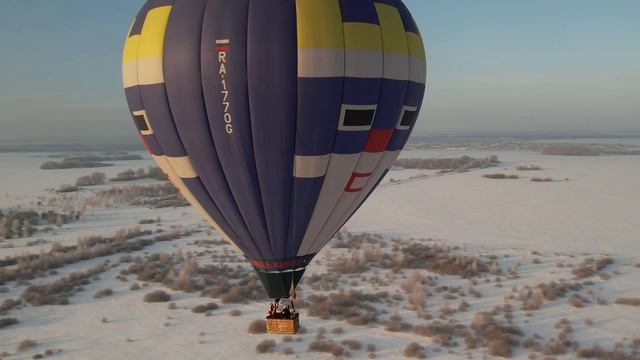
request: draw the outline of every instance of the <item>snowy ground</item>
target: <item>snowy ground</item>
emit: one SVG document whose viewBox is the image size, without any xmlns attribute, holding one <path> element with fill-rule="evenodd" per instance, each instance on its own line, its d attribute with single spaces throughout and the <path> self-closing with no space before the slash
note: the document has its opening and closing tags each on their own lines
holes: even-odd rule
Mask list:
<svg viewBox="0 0 640 360">
<path fill-rule="evenodd" d="M 640 192 L 636 184 L 640 174 L 640 156 L 565 157 L 545 156 L 523 151 L 478 151 L 470 149 L 405 151 L 402 158 L 455 157 L 466 155 L 477 157 L 497 155 L 501 161 L 500 167 L 440 175 L 433 171 L 396 169 L 347 225 L 349 233 L 380 233 L 388 244 L 395 237 L 408 244 L 413 237 L 423 244 L 441 244 L 500 267 L 502 274 L 484 274 L 473 288 L 468 280 L 454 275 L 436 275 L 421 269 L 419 275 L 435 277 L 438 286 L 461 287 L 467 294 L 454 299 L 427 287 L 426 311 L 436 318 L 445 304 L 455 309 L 464 298 L 470 305 L 468 312 L 457 311 L 440 321 L 469 325 L 475 314 L 509 302 L 513 307 L 513 323 L 524 332 L 523 340 L 538 333 L 543 344 L 557 335 L 556 321 L 567 317 L 573 328 L 571 336 L 582 348 L 597 344 L 610 351 L 618 341 L 630 355 L 629 343 L 640 336 L 640 307 L 614 304 L 616 298 L 640 298 L 640 240 Z M 308 333 L 296 336 L 293 342 L 283 342 L 283 337 L 247 334 L 248 323 L 262 317 L 267 303 L 221 304 L 220 300 L 201 298 L 198 293 L 172 291 L 153 281 L 141 290 L 128 290 L 136 276 L 128 276 L 126 282 L 114 278 L 129 265 L 117 263 L 123 253 L 105 257 L 82 261 L 57 269 L 58 273 L 31 280 L 33 284 L 49 283 L 74 271 L 84 271 L 107 259 L 117 265 L 98 276 L 70 299 L 70 306 L 27 306 L 11 309 L 6 316 L 18 318 L 19 323 L 0 330 L 0 354 L 6 350 L 9 359 L 29 359 L 52 348 L 63 351 L 47 357 L 63 359 L 274 359 L 278 358 L 331 359 L 333 355 L 306 352 L 321 327 L 327 331 L 325 337 L 339 342 L 352 338 L 362 343 L 362 350 L 349 350 L 351 358 L 368 358 L 367 344 L 376 344 L 376 359 L 402 359 L 405 347 L 413 340 L 423 346 L 429 359 L 492 358 L 484 347 L 466 351 L 464 339 L 457 339 L 459 345 L 446 348 L 433 339 L 408 332 L 389 332 L 382 323 L 375 326 L 354 326 L 335 319 L 323 320 L 301 314 Z M 205 233 L 206 226 L 191 208 L 150 209 L 121 207 L 96 209 L 88 213 L 84 223 L 74 222 L 46 234 L 35 234 L 33 238 L 5 240 L 1 244 L 14 246 L 0 249 L 0 258 L 49 250 L 53 241 L 72 246 L 81 235 L 112 235 L 118 228 L 169 229 L 178 225 L 195 233 L 177 240 L 156 243 L 132 254 L 140 256 L 162 252 L 191 251 L 201 265 L 213 262 L 210 248 L 192 244 L 196 240 L 213 239 Z M 117 162 L 110 168 L 42 171 L 38 166 L 48 159 L 27 154 L 0 154 L 2 173 L 0 189 L 0 210 L 19 205 L 26 209 L 35 207 L 39 196 L 58 196 L 44 190 L 69 182 L 94 171 L 106 172 L 109 178 L 126 169 L 152 166 L 150 160 Z M 521 310 L 520 289 L 542 283 L 572 281 L 572 271 L 586 258 L 612 255 L 613 264 L 578 282 L 591 281 L 577 292 L 590 302 L 580 309 L 569 304 L 570 295 L 545 302 L 536 311 Z M 340 277 L 339 288 L 360 290 L 366 293 L 381 291 L 403 295 L 405 299 L 387 307 L 387 317 L 397 312 L 407 324 L 416 325 L 428 323 L 408 307 L 402 285 L 412 272 L 404 268 L 394 275 L 373 267 L 361 275 Z M 330 248 L 318 257 L 305 275 L 327 274 L 327 264 L 351 250 Z M 170 311 L 166 303 L 149 304 L 142 301 L 145 294 L 155 289 L 167 289 L 178 308 Z M 27 285 L 9 282 L 5 293 L 0 293 L 0 301 L 19 298 Z M 210 317 L 190 312 L 191 307 L 213 301 L 221 305 Z M 273 354 L 256 354 L 255 345 L 270 338 L 277 342 Z M 496 172 L 520 175 L 519 180 L 491 180 L 481 175 Z M 20 353 L 15 350 L 23 339 L 36 340 L 37 347 Z M 534 350 L 514 346 L 513 358 L 527 359 Z M 526 172 L 514 170 L 517 165 L 538 165 L 545 170 Z M 112 296 L 94 300 L 96 290 L 113 289 Z M 555 182 L 537 183 L 529 181 L 532 176 L 554 178 Z M 318 293 L 305 284 L 299 286 L 303 297 Z M 137 225 L 139 220 L 161 218 L 161 224 Z M 376 276 L 386 279 L 386 285 L 372 286 L 370 280 Z M 552 355 L 557 359 L 577 358 L 571 349 L 565 354 Z M 29 247 L 25 243 L 42 238 L 49 242 Z M 296 353 L 287 357 L 280 352 L 288 346 Z M 231 309 L 240 309 L 243 315 L 229 316 Z M 216 252 L 230 251 L 230 247 L 219 245 Z M 343 334 L 331 334 L 336 327 L 344 328 Z M 469 296 L 471 287 L 483 296 Z M 75 197 L 89 196 L 92 190 L 86 190 Z M 507 276 L 507 269 L 513 269 L 517 276 Z M 393 252 L 390 245 L 383 252 Z"/>
</svg>

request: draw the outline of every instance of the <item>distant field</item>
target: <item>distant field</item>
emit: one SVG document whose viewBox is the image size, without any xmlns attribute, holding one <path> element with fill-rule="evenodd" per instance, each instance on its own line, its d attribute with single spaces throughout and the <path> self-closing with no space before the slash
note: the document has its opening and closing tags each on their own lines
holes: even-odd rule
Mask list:
<svg viewBox="0 0 640 360">
<path fill-rule="evenodd" d="M 0 153 L 0 212 L 0 300 L 0 358 L 27 359 L 42 357 L 79 359 L 148 358 L 160 359 L 195 358 L 238 359 L 304 358 L 403 359 L 408 358 L 450 359 L 507 357 L 518 359 L 570 358 L 633 359 L 640 349 L 640 296 L 636 284 L 640 282 L 639 233 L 640 194 L 636 190 L 640 169 L 634 156 L 567 157 L 542 155 L 536 150 L 496 150 L 494 145 L 484 143 L 471 148 L 422 144 L 402 153 L 406 167 L 395 167 L 372 197 L 312 263 L 296 295 L 303 329 L 299 335 L 288 337 L 266 335 L 263 320 L 267 303 L 262 286 L 241 254 L 217 235 L 162 177 L 149 168 L 154 163 L 140 151 L 141 160 L 113 160 L 113 166 L 97 170 L 84 169 L 42 170 L 38 167 L 50 154 Z M 76 192 L 57 193 L 63 184 L 75 185 L 82 180 Z M 496 174 L 518 175 L 508 180 L 484 178 Z M 500 162 L 487 162 L 458 159 L 490 159 L 494 154 Z M 442 165 L 459 171 L 441 171 Z"/>
</svg>

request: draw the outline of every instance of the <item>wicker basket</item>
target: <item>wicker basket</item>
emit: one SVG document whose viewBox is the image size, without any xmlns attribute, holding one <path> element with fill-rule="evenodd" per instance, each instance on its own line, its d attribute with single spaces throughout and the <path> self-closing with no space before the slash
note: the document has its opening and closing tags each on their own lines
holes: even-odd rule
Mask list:
<svg viewBox="0 0 640 360">
<path fill-rule="evenodd" d="M 267 319 L 267 333 L 272 334 L 289 334 L 291 335 L 296 334 L 300 327 L 299 322 L 299 317 L 296 313 L 293 319 Z"/>
</svg>

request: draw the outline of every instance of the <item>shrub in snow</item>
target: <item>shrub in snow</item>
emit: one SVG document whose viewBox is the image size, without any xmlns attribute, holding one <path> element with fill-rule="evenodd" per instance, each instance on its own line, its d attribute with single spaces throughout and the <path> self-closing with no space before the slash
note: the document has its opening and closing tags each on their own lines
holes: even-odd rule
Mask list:
<svg viewBox="0 0 640 360">
<path fill-rule="evenodd" d="M 569 300 L 570 305 L 579 308 L 585 307 L 589 302 L 589 300 L 585 298 L 578 294 L 573 294 Z"/>
<path fill-rule="evenodd" d="M 64 184 L 59 187 L 59 189 L 55 191 L 59 193 L 65 193 L 76 192 L 78 191 L 78 187 L 70 184 Z"/>
<path fill-rule="evenodd" d="M 542 170 L 542 168 L 538 166 L 534 165 L 521 165 L 516 167 L 516 170 L 521 171 L 537 171 Z"/>
<path fill-rule="evenodd" d="M 33 340 L 29 339 L 24 339 L 26 340 L 21 341 L 17 348 L 18 353 L 19 352 L 23 352 L 33 348 L 37 346 L 37 342 Z"/>
<path fill-rule="evenodd" d="M 619 298 L 615 300 L 615 302 L 616 304 L 633 306 L 640 306 L 640 298 Z"/>
<path fill-rule="evenodd" d="M 109 288 L 108 289 L 104 289 L 99 291 L 95 293 L 93 297 L 97 299 L 107 297 L 112 295 L 113 294 L 113 290 Z"/>
<path fill-rule="evenodd" d="M 491 174 L 486 174 L 482 176 L 482 177 L 490 179 L 519 179 L 519 176 L 517 175 L 508 175 L 500 173 L 495 173 Z"/>
<path fill-rule="evenodd" d="M 139 290 L 141 288 L 139 284 L 139 283 L 136 282 L 131 285 L 129 289 L 132 291 Z"/>
<path fill-rule="evenodd" d="M 530 179 L 532 180 L 530 181 L 535 182 L 553 182 L 554 180 L 552 178 L 548 177 L 544 178 L 538 177 L 534 177 Z"/>
<path fill-rule="evenodd" d="M 95 172 L 89 175 L 79 177 L 76 181 L 76 186 L 93 186 L 105 184 L 106 176 L 104 173 L 100 172 Z"/>
<path fill-rule="evenodd" d="M 410 342 L 405 348 L 403 352 L 404 356 L 407 357 L 412 358 L 425 359 L 427 358 L 424 347 L 415 342 Z"/>
<path fill-rule="evenodd" d="M 463 324 L 445 323 L 436 321 L 426 325 L 417 325 L 413 328 L 413 332 L 418 335 L 432 338 L 435 343 L 447 347 L 455 346 L 456 344 L 455 338 L 463 338 L 471 334 Z"/>
<path fill-rule="evenodd" d="M 169 294 L 162 290 L 158 290 L 148 293 L 144 296 L 144 301 L 148 303 L 164 302 L 168 302 L 172 299 L 171 298 Z"/>
<path fill-rule="evenodd" d="M 477 337 L 484 340 L 489 344 L 493 344 L 493 348 L 496 353 L 506 353 L 504 347 L 506 346 L 510 349 L 511 347 L 518 346 L 521 338 L 524 334 L 517 326 L 511 325 L 506 325 L 499 322 L 495 319 L 492 313 L 488 312 L 480 312 L 475 314 L 470 325 Z M 498 357 L 503 355 L 494 355 Z"/>
<path fill-rule="evenodd" d="M 566 354 L 568 349 L 571 345 L 570 343 L 566 343 L 557 339 L 551 339 L 546 342 L 542 350 L 545 355 L 561 355 Z"/>
<path fill-rule="evenodd" d="M 597 258 L 588 258 L 581 262 L 579 266 L 572 271 L 572 273 L 576 279 L 582 279 L 594 275 L 605 268 L 609 265 L 613 264 L 613 259 L 609 256 L 604 256 Z"/>
<path fill-rule="evenodd" d="M 508 342 L 503 340 L 491 340 L 488 345 L 488 350 L 489 354 L 493 356 L 497 356 L 506 358 L 510 358 L 512 355 L 512 350 Z"/>
<path fill-rule="evenodd" d="M 191 309 L 193 313 L 204 313 L 218 309 L 218 305 L 214 302 L 210 302 L 210 303 L 199 305 Z"/>
<path fill-rule="evenodd" d="M 248 327 L 248 333 L 253 334 L 262 334 L 266 333 L 266 321 L 264 320 L 258 319 L 251 322 Z"/>
<path fill-rule="evenodd" d="M 307 300 L 310 304 L 308 308 L 308 315 L 314 317 L 325 319 L 333 318 L 344 321 L 352 325 L 362 326 L 377 322 L 378 310 L 370 303 L 378 303 L 389 298 L 389 294 L 385 292 L 366 294 L 359 291 L 352 290 L 348 292 L 343 291 L 331 293 L 327 296 L 323 295 L 315 294 L 308 296 Z"/>
<path fill-rule="evenodd" d="M 459 158 L 433 158 L 423 159 L 419 158 L 405 159 L 398 159 L 393 165 L 408 169 L 446 170 L 466 170 L 474 168 L 484 168 L 497 165 L 499 161 L 497 156 L 493 155 L 489 157 L 481 159 L 474 158 L 467 156 L 463 156 Z"/>
<path fill-rule="evenodd" d="M 273 352 L 274 348 L 275 348 L 276 344 L 274 340 L 264 340 L 262 341 L 256 345 L 256 352 L 259 353 L 269 353 Z"/>
<path fill-rule="evenodd" d="M 0 329 L 7 327 L 11 325 L 17 324 L 19 321 L 15 318 L 8 317 L 6 318 L 0 318 Z"/>
<path fill-rule="evenodd" d="M 343 345 L 354 351 L 359 350 L 362 348 L 362 343 L 357 340 L 353 339 L 347 339 L 342 341 L 342 345 Z"/>
<path fill-rule="evenodd" d="M 5 299 L 0 305 L 0 314 L 8 312 L 8 311 L 17 306 L 21 304 L 23 302 L 19 299 L 17 300 L 11 299 Z"/>
<path fill-rule="evenodd" d="M 395 332 L 406 332 L 411 331 L 412 327 L 411 325 L 403 321 L 402 322 L 402 317 L 398 314 L 396 313 L 390 317 L 389 321 L 388 321 L 384 324 L 385 328 L 386 331 Z"/>
<path fill-rule="evenodd" d="M 312 352 L 329 353 L 336 357 L 345 356 L 346 352 L 342 346 L 333 341 L 329 340 L 315 340 L 309 344 L 308 352 Z"/>
<path fill-rule="evenodd" d="M 588 145 L 566 144 L 558 144 L 556 145 L 548 145 L 541 148 L 541 154 L 546 155 L 573 156 L 596 156 L 600 155 L 600 151 Z"/>
</svg>

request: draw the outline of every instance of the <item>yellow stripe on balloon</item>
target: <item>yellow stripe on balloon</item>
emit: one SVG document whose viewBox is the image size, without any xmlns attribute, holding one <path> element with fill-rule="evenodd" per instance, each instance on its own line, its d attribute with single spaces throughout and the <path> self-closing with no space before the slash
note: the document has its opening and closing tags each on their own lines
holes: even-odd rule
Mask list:
<svg viewBox="0 0 640 360">
<path fill-rule="evenodd" d="M 422 39 L 420 35 L 412 32 L 406 32 L 406 35 L 408 43 L 409 52 L 410 56 L 423 60 L 426 60 L 426 56 Z"/>
<path fill-rule="evenodd" d="M 140 39 L 140 35 L 133 35 L 126 40 L 123 53 L 123 58 L 122 60 L 123 64 L 133 61 L 137 61 Z"/>
<path fill-rule="evenodd" d="M 405 55 L 409 55 L 406 32 L 404 26 L 400 13 L 395 7 L 386 4 L 376 3 L 375 5 L 379 20 L 382 34 L 382 39 L 384 51 L 389 52 L 393 52 Z"/>
<path fill-rule="evenodd" d="M 138 61 L 138 81 L 140 85 L 147 85 L 164 83 L 163 64 L 163 56 L 165 35 L 170 13 L 172 8 L 171 6 L 162 6 L 150 10 L 147 15 L 141 31 L 139 49 L 137 57 Z"/>
<path fill-rule="evenodd" d="M 338 0 L 296 0 L 297 25 L 298 43 L 298 48 L 344 48 L 344 40 L 341 11 Z"/>
<path fill-rule="evenodd" d="M 172 164 L 172 160 L 166 156 L 159 156 L 151 155 L 158 166 L 167 176 L 173 185 L 179 190 L 182 195 L 207 221 L 214 228 L 232 245 L 239 250 L 237 246 L 211 217 L 201 205 L 194 195 L 190 192 L 188 188 L 174 168 Z"/>
<path fill-rule="evenodd" d="M 123 59 L 122 76 L 124 88 L 129 88 L 138 85 L 138 71 L 137 58 L 140 41 L 140 35 L 135 35 L 130 37 L 126 40 L 125 45 L 123 52 Z"/>
<path fill-rule="evenodd" d="M 159 56 L 163 56 L 164 44 L 164 39 L 169 17 L 172 7 L 170 6 L 162 6 L 149 10 L 142 28 L 141 37 L 142 39 L 138 55 L 141 58 Z"/>
<path fill-rule="evenodd" d="M 371 50 L 382 51 L 383 49 L 380 26 L 373 24 L 357 22 L 345 22 L 344 27 L 345 47 L 348 49 Z"/>
</svg>

